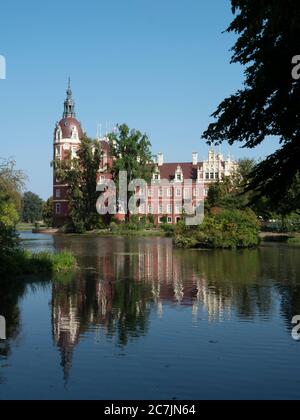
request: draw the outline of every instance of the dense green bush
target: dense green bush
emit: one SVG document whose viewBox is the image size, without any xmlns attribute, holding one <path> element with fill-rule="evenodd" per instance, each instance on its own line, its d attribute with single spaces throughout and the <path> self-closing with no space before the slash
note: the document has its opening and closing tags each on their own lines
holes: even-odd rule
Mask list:
<svg viewBox="0 0 300 420">
<path fill-rule="evenodd" d="M 187 229 L 182 233 L 177 233 L 175 240 L 175 246 L 183 248 L 198 247 L 227 249 L 257 247 L 260 241 L 259 236 L 259 224 L 255 214 L 250 210 L 245 211 L 237 210 L 224 210 L 216 215 L 208 215 L 206 216 L 203 224 L 196 229 Z"/>
<path fill-rule="evenodd" d="M 177 248 L 193 248 L 198 246 L 198 241 L 196 237 L 192 236 L 176 235 L 175 240 L 174 238 L 174 243 Z"/>
<path fill-rule="evenodd" d="M 165 223 L 161 225 L 161 229 L 168 235 L 166 236 L 173 236 L 176 231 L 176 226 L 171 224 Z"/>
<path fill-rule="evenodd" d="M 300 215 L 297 213 L 292 213 L 292 214 L 285 218 L 283 220 L 281 224 L 281 231 L 284 232 L 300 232 Z"/>
</svg>

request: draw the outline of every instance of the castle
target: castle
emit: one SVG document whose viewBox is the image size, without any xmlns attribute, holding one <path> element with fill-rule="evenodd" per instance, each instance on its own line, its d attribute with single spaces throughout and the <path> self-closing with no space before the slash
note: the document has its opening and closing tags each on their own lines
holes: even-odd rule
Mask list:
<svg viewBox="0 0 300 420">
<path fill-rule="evenodd" d="M 191 162 L 166 163 L 163 153 L 158 153 L 153 174 L 153 183 L 166 182 L 167 187 L 160 187 L 156 193 L 149 184 L 146 194 L 146 203 L 141 205 L 139 213 L 141 217 L 152 214 L 156 224 L 162 223 L 166 219 L 169 224 L 175 224 L 181 220 L 183 212 L 183 203 L 185 198 L 191 197 L 192 208 L 196 210 L 197 202 L 207 196 L 209 186 L 216 181 L 220 181 L 225 177 L 231 176 L 237 169 L 237 163 L 229 157 L 225 160 L 222 154 L 210 149 L 207 160 L 200 162 L 197 152 L 193 152 Z M 74 101 L 69 80 L 64 109 L 63 117 L 56 125 L 54 133 L 53 152 L 53 160 L 64 160 L 70 152 L 74 158 L 84 134 L 81 124 L 76 118 Z M 69 216 L 68 197 L 68 185 L 63 184 L 53 173 L 54 224 L 58 228 L 65 223 Z M 108 140 L 105 136 L 97 140 L 102 144 L 103 155 L 98 182 L 103 183 L 111 177 L 109 170 L 113 163 Z M 118 213 L 116 217 L 120 220 L 125 220 L 125 214 Z"/>
</svg>

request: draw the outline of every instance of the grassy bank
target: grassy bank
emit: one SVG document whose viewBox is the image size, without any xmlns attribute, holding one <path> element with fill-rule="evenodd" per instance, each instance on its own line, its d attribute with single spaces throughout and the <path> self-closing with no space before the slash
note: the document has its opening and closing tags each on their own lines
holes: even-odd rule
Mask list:
<svg viewBox="0 0 300 420">
<path fill-rule="evenodd" d="M 19 231 L 32 231 L 35 227 L 35 225 L 34 224 L 26 223 L 20 223 L 18 224 L 17 225 L 16 230 Z"/>
<path fill-rule="evenodd" d="M 289 244 L 287 245 L 296 246 L 300 246 L 300 237 L 292 237 L 294 238 L 289 238 L 287 242 Z"/>
<path fill-rule="evenodd" d="M 43 252 L 34 254 L 23 250 L 18 250 L 8 255 L 4 256 L 0 256 L 0 274 L 4 275 L 21 275 L 45 273 L 50 274 L 54 273 L 75 271 L 77 265 L 75 257 L 70 252 L 65 252 L 54 254 Z"/>
<path fill-rule="evenodd" d="M 144 237 L 150 237 L 161 236 L 165 236 L 165 232 L 164 231 L 159 229 L 147 230 L 142 229 L 140 230 L 132 230 L 124 228 L 120 228 L 122 229 L 111 229 L 95 231 L 98 237 L 99 236 L 107 237 L 108 236 L 123 236 Z"/>
</svg>

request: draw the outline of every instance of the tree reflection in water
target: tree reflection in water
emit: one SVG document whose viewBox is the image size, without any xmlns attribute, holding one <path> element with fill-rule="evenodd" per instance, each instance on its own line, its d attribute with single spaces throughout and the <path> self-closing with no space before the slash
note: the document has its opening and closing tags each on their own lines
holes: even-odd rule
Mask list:
<svg viewBox="0 0 300 420">
<path fill-rule="evenodd" d="M 73 250 L 78 256 L 81 268 L 79 272 L 71 276 L 60 276 L 52 279 L 52 326 L 53 338 L 61 354 L 61 362 L 64 372 L 65 381 L 67 381 L 72 363 L 73 352 L 80 339 L 86 335 L 103 333 L 119 347 L 124 347 L 131 341 L 139 339 L 147 333 L 150 327 L 150 313 L 155 310 L 160 317 L 164 317 L 164 307 L 178 305 L 189 307 L 196 321 L 199 310 L 207 314 L 207 321 L 211 323 L 232 318 L 244 320 L 254 320 L 258 318 L 263 322 L 271 319 L 277 309 L 276 302 L 280 299 L 281 311 L 288 333 L 290 333 L 292 316 L 300 313 L 300 250 L 279 245 L 264 246 L 257 250 L 233 251 L 191 251 L 173 250 L 171 241 L 164 239 L 130 239 L 104 238 L 72 239 L 59 237 L 54 240 L 56 250 L 67 248 Z M 8 339 L 0 349 L 0 357 L 6 358 L 10 350 L 9 345 L 18 335 L 20 328 L 20 316 L 18 300 L 26 291 L 25 281 L 6 281 L 1 278 L 0 297 L 0 313 L 7 314 Z"/>
</svg>

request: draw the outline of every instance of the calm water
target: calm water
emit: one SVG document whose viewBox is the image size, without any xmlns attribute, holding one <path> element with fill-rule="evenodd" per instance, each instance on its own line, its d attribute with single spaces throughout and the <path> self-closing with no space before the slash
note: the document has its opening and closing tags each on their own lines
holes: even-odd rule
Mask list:
<svg viewBox="0 0 300 420">
<path fill-rule="evenodd" d="M 291 321 L 294 315 L 300 314 L 300 248 L 290 248 L 284 245 L 266 245 L 257 250 L 236 252 L 192 251 L 173 250 L 170 239 L 154 238 L 149 239 L 54 237 L 23 234 L 26 239 L 25 247 L 34 250 L 56 250 L 71 249 L 77 256 L 82 270 L 74 276 L 58 276 L 46 278 L 20 280 L 14 287 L 3 278 L 0 293 L 0 313 L 7 318 L 9 340 L 0 344 L 0 399 L 30 398 L 39 399 L 155 399 L 300 398 L 300 344 L 291 338 Z"/>
</svg>

